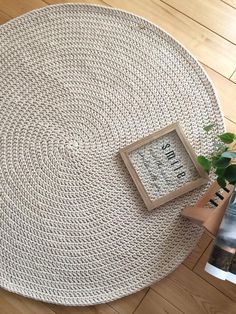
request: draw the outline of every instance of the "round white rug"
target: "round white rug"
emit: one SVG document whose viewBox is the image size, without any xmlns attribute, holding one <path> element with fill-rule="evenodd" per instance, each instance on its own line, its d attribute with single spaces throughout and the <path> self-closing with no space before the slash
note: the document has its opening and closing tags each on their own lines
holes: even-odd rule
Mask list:
<svg viewBox="0 0 236 314">
<path fill-rule="evenodd" d="M 147 211 L 118 153 L 119 149 L 136 140 L 173 122 L 179 121 L 196 152 L 205 154 L 213 148 L 204 137 L 203 126 L 215 121 L 217 132 L 224 130 L 222 117 L 213 88 L 202 69 L 193 57 L 170 36 L 148 21 L 122 11 L 96 6 L 68 4 L 52 6 L 37 10 L 15 19 L 0 27 L 0 180 L 1 188 L 0 235 L 0 286 L 11 291 L 44 301 L 72 305 L 87 305 L 110 301 L 135 292 L 162 278 L 175 269 L 192 250 L 203 230 L 180 217 L 180 212 L 183 207 L 194 202 L 205 189 L 203 187 L 173 201 L 152 212 Z"/>
</svg>

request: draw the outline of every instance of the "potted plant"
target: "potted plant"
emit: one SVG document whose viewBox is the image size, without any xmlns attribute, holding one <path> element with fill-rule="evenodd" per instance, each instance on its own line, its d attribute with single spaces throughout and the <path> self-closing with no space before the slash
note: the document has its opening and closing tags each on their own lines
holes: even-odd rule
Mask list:
<svg viewBox="0 0 236 314">
<path fill-rule="evenodd" d="M 212 172 L 216 175 L 218 184 L 224 189 L 228 183 L 234 185 L 233 193 L 229 199 L 223 217 L 221 215 L 217 218 L 221 217 L 220 221 L 216 224 L 219 228 L 215 239 L 213 248 L 208 261 L 205 267 L 205 271 L 214 276 L 220 279 L 230 281 L 236 284 L 236 269 L 235 265 L 236 259 L 236 187 L 236 134 L 228 132 L 215 136 L 214 143 L 214 152 L 209 156 L 197 156 L 198 163 L 208 172 Z M 209 125 L 203 129 L 208 133 L 214 131 L 214 125 Z"/>
<path fill-rule="evenodd" d="M 215 135 L 214 142 L 214 150 L 212 154 L 208 156 L 203 156 L 201 155 L 197 157 L 197 161 L 203 168 L 207 173 L 215 173 L 218 184 L 223 188 L 228 184 L 236 185 L 236 134 L 228 132 L 226 133 Z M 204 128 L 206 134 L 214 132 L 214 124 L 210 124 Z"/>
</svg>

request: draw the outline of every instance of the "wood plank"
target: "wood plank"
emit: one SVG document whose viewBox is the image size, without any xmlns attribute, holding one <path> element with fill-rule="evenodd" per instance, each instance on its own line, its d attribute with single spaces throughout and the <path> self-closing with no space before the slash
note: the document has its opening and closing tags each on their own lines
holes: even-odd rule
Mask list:
<svg viewBox="0 0 236 314">
<path fill-rule="evenodd" d="M 184 265 L 190 269 L 193 269 L 196 264 L 200 258 L 201 256 L 209 245 L 212 240 L 211 236 L 205 232 L 204 232 L 201 238 L 197 244 L 195 248 L 185 260 L 183 263 Z"/>
<path fill-rule="evenodd" d="M 117 312 L 109 306 L 105 304 L 98 305 L 94 306 L 85 307 L 81 306 L 66 306 L 58 305 L 48 304 L 48 306 L 54 313 L 59 314 L 117 314 Z"/>
<path fill-rule="evenodd" d="M 183 13 L 194 20 L 201 24 L 230 41 L 236 44 L 236 14 L 235 9 L 223 2 L 219 0 L 203 0 L 205 1 L 199 0 L 190 1 L 188 0 L 162 0 L 162 1 Z"/>
<path fill-rule="evenodd" d="M 225 40 L 181 13 L 162 2 L 158 0 L 153 1 L 149 0 L 142 1 L 138 0 L 127 1 L 113 0 L 105 0 L 103 1 L 114 7 L 126 10 L 141 16 L 147 19 L 161 27 L 172 35 L 176 39 L 182 43 L 197 59 L 214 69 L 226 77 L 230 77 L 230 76 L 235 68 L 236 62 L 236 46 Z"/>
<path fill-rule="evenodd" d="M 107 4 L 102 0 L 42 0 L 48 4 L 52 4 L 65 3 L 82 3 L 93 4 L 97 4 L 107 6 Z"/>
<path fill-rule="evenodd" d="M 34 9 L 40 8 L 48 5 L 43 1 L 41 0 L 12 0 L 8 1 L 4 0 L 0 0 L 0 10 L 11 17 L 15 17 L 25 13 Z"/>
<path fill-rule="evenodd" d="M 215 87 L 220 100 L 221 106 L 225 117 L 226 117 L 230 120 L 236 123 L 236 107 L 235 103 L 236 95 L 236 84 L 232 82 L 218 73 L 206 66 L 204 66 L 204 67 L 206 71 L 213 83 Z"/>
<path fill-rule="evenodd" d="M 227 119 L 225 119 L 226 130 L 229 132 L 235 133 L 236 135 L 236 123 L 234 123 L 231 121 Z"/>
<path fill-rule="evenodd" d="M 0 289 L 0 313 L 3 314 L 56 314 L 52 310 L 47 307 L 47 305 L 41 302 L 37 301 L 27 298 L 14 294 L 2 289 Z"/>
<path fill-rule="evenodd" d="M 98 0 L 94 1 L 90 0 L 81 1 L 53 0 L 44 0 L 50 4 L 72 2 L 81 3 L 81 2 L 102 4 L 103 5 L 107 4 L 128 10 L 144 17 L 161 26 L 187 47 L 199 60 L 213 68 L 224 75 L 228 77 L 231 75 L 235 67 L 236 61 L 236 47 L 185 16 L 158 0 L 155 1 L 155 3 L 150 0 L 145 1 L 133 0 L 133 2 L 116 0 Z M 39 7 L 46 6 L 45 2 L 41 0 L 24 0 L 20 1 L 14 0 L 7 2 L 4 0 L 0 0 L 0 7 L 2 11 L 13 17 Z M 185 32 L 187 28 L 189 32 Z"/>
<path fill-rule="evenodd" d="M 230 298 L 236 302 L 236 286 L 232 283 L 227 281 L 223 281 L 212 276 L 204 271 L 204 268 L 207 262 L 212 249 L 213 243 L 207 248 L 207 249 L 202 256 L 197 264 L 194 268 L 194 272 L 210 283 L 219 290 Z"/>
<path fill-rule="evenodd" d="M 109 303 L 110 306 L 114 309 L 121 314 L 130 314 L 134 312 L 134 311 L 145 296 L 147 293 L 149 289 L 150 288 L 147 288 L 140 291 L 139 292 L 120 299 Z"/>
<path fill-rule="evenodd" d="M 2 24 L 6 22 L 11 19 L 11 17 L 5 13 L 1 11 L 0 12 L 0 24 Z"/>
<path fill-rule="evenodd" d="M 236 70 L 235 70 L 230 78 L 230 80 L 234 82 L 235 84 L 236 82 Z"/>
<path fill-rule="evenodd" d="M 223 0 L 221 1 L 229 5 L 234 8 L 236 8 L 236 0 Z"/>
<path fill-rule="evenodd" d="M 220 313 L 231 314 L 236 313 L 236 303 L 222 293 L 214 287 L 208 283 L 195 273 L 187 268 L 186 266 L 180 265 L 176 270 L 164 279 L 152 286 L 152 288 L 170 303 L 173 304 L 184 313 L 199 314 L 199 313 L 204 314 Z"/>
<path fill-rule="evenodd" d="M 150 289 L 146 296 L 137 309 L 134 313 L 137 314 L 178 314 L 182 313 L 182 312 L 168 302 L 158 294 L 154 291 Z"/>
<path fill-rule="evenodd" d="M 203 62 L 207 64 L 229 78 L 236 66 L 235 51 L 234 46 L 221 38 L 192 21 L 182 14 L 170 8 L 158 0 L 153 6 L 147 4 L 149 0 L 145 1 L 117 1 L 123 8 L 145 17 L 164 28 L 180 41 L 194 54 Z M 49 305 L 22 297 L 0 289 L 0 313 L 3 314 L 76 314 L 114 314 L 118 312 L 123 313 L 131 313 L 143 298 L 141 290 L 139 298 L 139 293 L 110 303 L 113 309 L 107 305 L 100 305 L 92 307 L 68 307 L 53 305 Z M 225 312 L 217 307 L 217 311 L 208 301 L 208 297 L 202 298 L 202 295 L 206 290 L 209 295 L 208 289 L 200 283 L 201 289 L 205 291 L 200 294 L 198 289 L 193 286 L 192 291 L 197 294 L 192 302 L 198 303 L 205 302 L 209 312 L 203 312 L 202 307 L 196 312 L 189 300 L 191 293 L 187 294 L 183 285 L 181 285 L 182 297 L 177 298 L 177 305 L 181 305 L 180 311 L 163 298 L 166 297 L 172 301 L 171 293 L 175 296 L 177 292 L 170 289 L 170 296 L 167 294 L 162 297 L 151 289 L 141 303 L 135 313 L 153 314 L 168 313 L 213 313 L 235 313 L 235 307 L 232 311 L 231 302 L 228 309 L 225 304 Z M 48 0 L 44 1 L 38 0 L 8 0 L 10 1 L 0 0 L 0 9 L 4 8 L 8 13 L 0 13 L 0 23 L 3 23 L 10 19 L 9 12 L 13 17 L 39 7 L 38 5 L 45 2 L 54 3 L 79 2 L 88 3 L 95 3 L 105 5 L 104 1 L 100 0 L 93 1 L 89 0 Z M 235 94 L 234 90 L 236 85 L 214 71 L 209 74 L 219 92 L 223 110 L 230 119 L 235 118 L 234 104 Z M 193 267 L 198 260 L 199 262 L 193 270 L 197 272 L 202 259 L 199 260 L 200 252 L 195 255 L 195 260 L 189 260 L 189 267 Z M 230 295 L 230 291 L 235 290 L 235 286 L 225 289 L 219 286 L 221 283 L 217 283 L 217 288 L 234 299 L 235 295 Z M 235 124 L 226 118 L 226 125 L 228 130 L 235 131 Z M 219 296 L 212 293 L 211 303 L 215 297 L 218 306 Z M 185 311 L 186 293 L 188 297 L 187 309 Z M 236 82 L 236 73 L 230 79 Z M 236 0 L 225 0 L 225 2 L 232 2 Z M 213 71 L 207 67 L 207 71 Z M 125 6 L 134 7 L 130 9 Z M 192 282 L 192 277 L 188 280 Z M 204 245 L 204 240 L 202 250 Z"/>
</svg>

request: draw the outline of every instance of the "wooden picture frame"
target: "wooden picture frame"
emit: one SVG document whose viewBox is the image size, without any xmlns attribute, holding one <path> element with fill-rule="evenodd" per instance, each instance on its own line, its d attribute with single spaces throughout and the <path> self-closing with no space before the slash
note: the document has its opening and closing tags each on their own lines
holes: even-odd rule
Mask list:
<svg viewBox="0 0 236 314">
<path fill-rule="evenodd" d="M 160 206 L 204 184 L 208 182 L 208 175 L 197 162 L 195 153 L 183 132 L 178 122 L 170 125 L 131 144 L 121 149 L 120 154 L 136 186 L 148 210 L 151 210 Z M 158 143 L 154 145 L 161 145 L 157 141 L 163 141 L 167 136 L 179 138 L 179 148 L 188 159 L 189 157 L 188 163 L 191 164 L 191 169 L 194 169 L 194 177 L 195 179 L 185 183 L 181 186 L 179 186 L 174 190 L 168 192 L 155 199 L 151 198 L 145 186 L 140 177 L 139 169 L 135 167 L 131 157 L 134 154 L 139 155 L 138 158 L 143 157 L 138 150 L 143 149 L 147 150 L 148 146 L 152 143 Z M 181 168 L 181 167 L 170 170 L 166 166 L 177 164 L 178 161 L 172 161 L 163 167 L 164 171 L 174 171 Z M 173 157 L 173 150 L 165 153 L 168 163 Z M 184 180 L 183 170 L 180 175 L 177 180 Z M 145 171 L 151 173 L 145 164 Z M 165 146 L 161 146 L 162 149 L 169 147 L 167 143 Z M 154 177 L 158 182 L 158 175 Z"/>
</svg>

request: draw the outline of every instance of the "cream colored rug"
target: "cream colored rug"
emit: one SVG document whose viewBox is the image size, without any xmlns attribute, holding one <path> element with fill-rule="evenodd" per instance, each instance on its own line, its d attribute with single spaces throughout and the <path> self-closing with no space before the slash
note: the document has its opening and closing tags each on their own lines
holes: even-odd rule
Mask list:
<svg viewBox="0 0 236 314">
<path fill-rule="evenodd" d="M 202 230 L 179 216 L 181 209 L 197 200 L 204 187 L 175 200 L 152 212 L 147 211 L 118 153 L 119 149 L 134 141 L 175 121 L 179 121 L 190 142 L 198 153 L 205 154 L 213 149 L 204 137 L 203 126 L 215 121 L 217 132 L 223 131 L 223 120 L 212 85 L 196 60 L 179 44 L 161 29 L 145 20 L 122 11 L 102 7 L 85 5 L 57 5 L 34 11 L 0 26 L 0 190 L 1 194 L 0 229 L 0 286 L 11 291 L 44 301 L 72 305 L 86 305 L 110 301 L 135 292 L 164 277 L 178 266 L 195 246 Z"/>
</svg>

